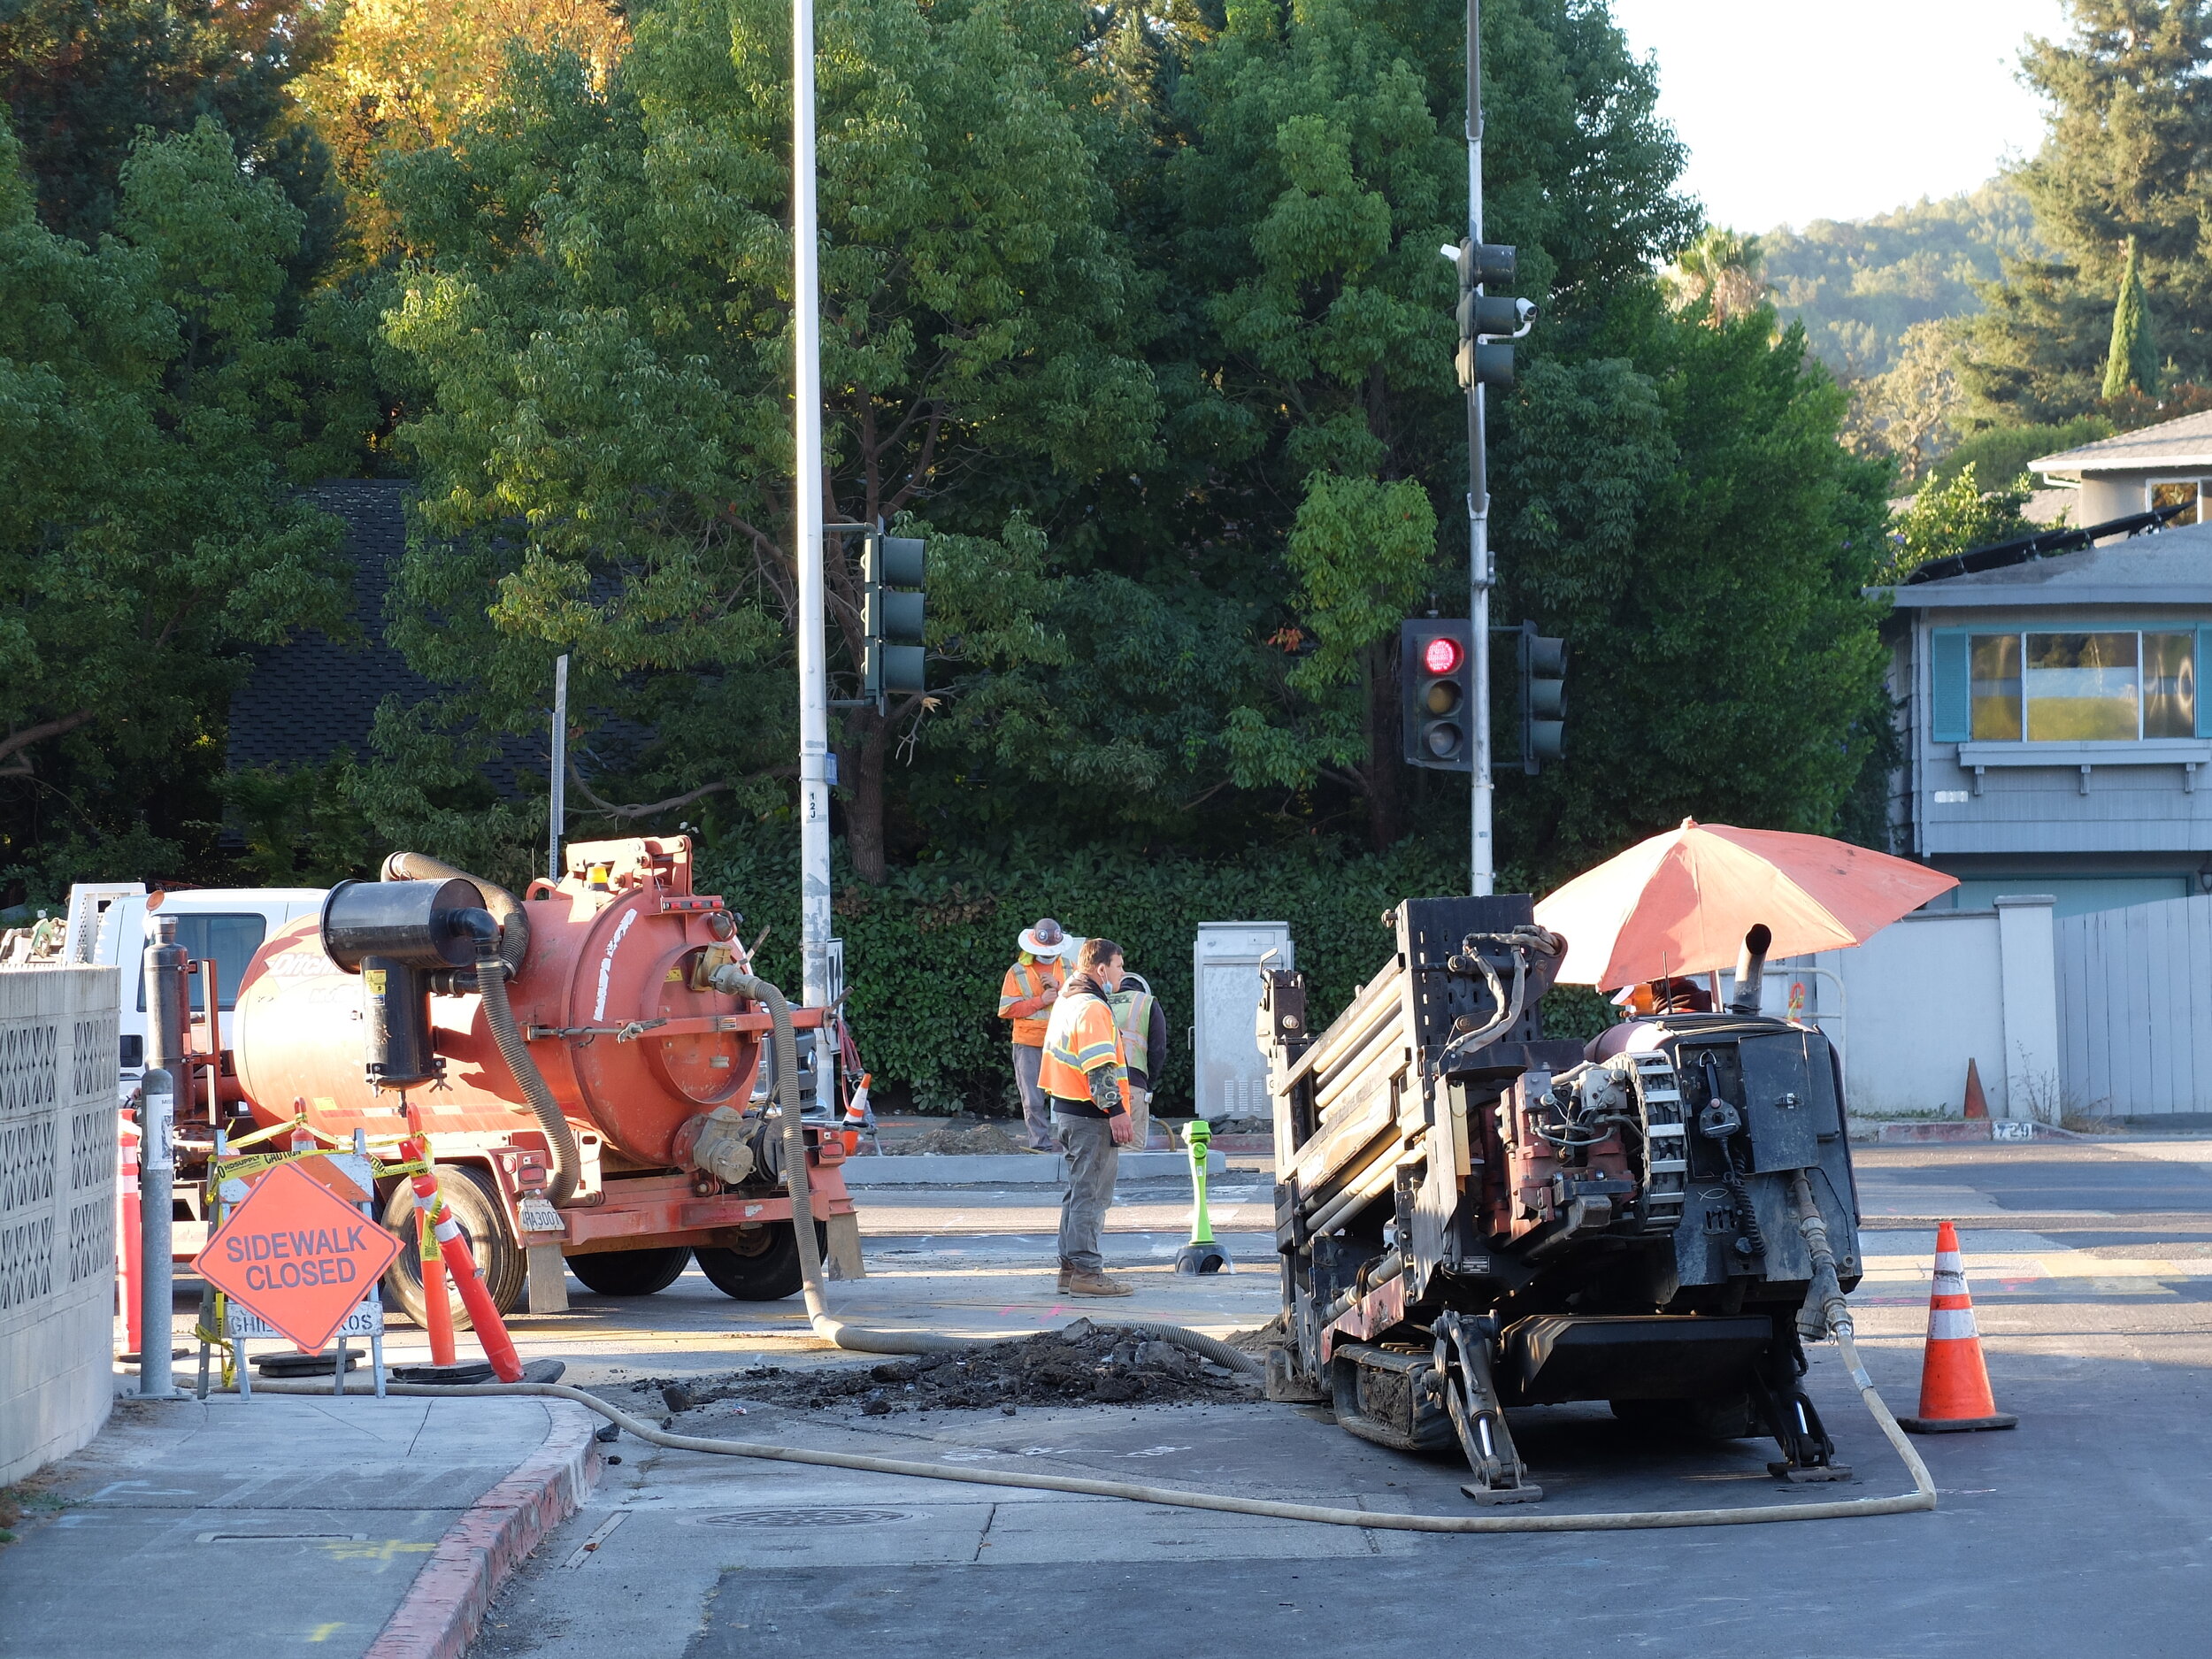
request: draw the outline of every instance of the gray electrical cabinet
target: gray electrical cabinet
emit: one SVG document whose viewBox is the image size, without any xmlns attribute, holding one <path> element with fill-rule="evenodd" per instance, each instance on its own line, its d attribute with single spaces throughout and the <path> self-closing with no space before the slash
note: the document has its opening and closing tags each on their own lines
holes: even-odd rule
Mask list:
<svg viewBox="0 0 2212 1659">
<path fill-rule="evenodd" d="M 1268 1088 L 1268 1063 L 1256 1032 L 1262 989 L 1261 969 L 1294 970 L 1294 946 L 1286 922 L 1216 922 L 1199 925 L 1194 949 L 1194 1086 L 1195 1111 L 1209 1121 L 1229 1118 L 1269 1119 L 1271 1109 Z"/>
</svg>

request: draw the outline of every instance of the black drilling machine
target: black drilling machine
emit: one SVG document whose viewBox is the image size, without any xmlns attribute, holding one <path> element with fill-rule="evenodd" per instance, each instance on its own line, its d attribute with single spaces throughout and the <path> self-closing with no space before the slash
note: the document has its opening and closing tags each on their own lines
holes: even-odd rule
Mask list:
<svg viewBox="0 0 2212 1659">
<path fill-rule="evenodd" d="M 1310 1033 L 1302 976 L 1264 970 L 1259 1033 L 1270 1061 L 1276 1151 L 1275 1216 L 1286 1336 L 1268 1357 L 1270 1397 L 1327 1402 L 1349 1432 L 1392 1448 L 1463 1452 L 1476 1478 L 1464 1490 L 1485 1502 L 1541 1498 L 1509 1432 L 1503 1408 L 1604 1400 L 1617 1417 L 1724 1438 L 1770 1435 L 1781 1450 L 1770 1470 L 1788 1481 L 1847 1479 L 1805 1387 L 1803 1336 L 1820 1331 L 1813 1252 L 1823 1225 L 1844 1291 L 1861 1276 L 1856 1202 L 1837 1056 L 1820 1031 L 1757 1013 L 1767 930 L 1752 929 L 1728 1010 L 1651 1017 L 1595 1044 L 1543 1039 L 1537 1010 L 1558 969 L 1565 941 L 1536 926 L 1525 895 L 1408 901 L 1388 915 L 1397 953 L 1325 1033 Z"/>
</svg>

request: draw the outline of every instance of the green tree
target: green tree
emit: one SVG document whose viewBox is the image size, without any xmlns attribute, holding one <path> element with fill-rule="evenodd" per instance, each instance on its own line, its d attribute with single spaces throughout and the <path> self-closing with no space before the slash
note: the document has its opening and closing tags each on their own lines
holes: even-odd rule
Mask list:
<svg viewBox="0 0 2212 1659">
<path fill-rule="evenodd" d="M 241 142 L 260 176 L 274 179 L 307 217 L 295 258 L 303 273 L 319 267 L 338 234 L 341 211 L 325 150 L 296 115 L 288 91 L 292 78 L 315 65 L 326 46 L 326 7 L 305 0 L 227 0 L 222 4 L 177 4 L 169 0 L 14 0 L 0 8 L 0 80 L 45 224 L 88 242 L 110 226 L 121 196 L 121 172 L 142 128 L 165 134 L 186 131 L 211 116 Z"/>
<path fill-rule="evenodd" d="M 2159 362 L 2141 275 L 2136 238 L 2129 236 L 2127 256 L 2114 310 L 2102 396 L 2109 402 L 2131 390 L 2150 396 L 2158 391 Z"/>
<path fill-rule="evenodd" d="M 1177 110 L 1191 139 L 1167 170 L 1178 216 L 1179 277 L 1206 296 L 1182 339 L 1189 380 L 1218 394 L 1199 425 L 1213 469 L 1240 481 L 1249 512 L 1237 537 L 1276 579 L 1263 616 L 1310 657 L 1286 653 L 1225 724 L 1228 780 L 1240 788 L 1340 789 L 1358 806 L 1371 843 L 1387 847 L 1407 824 L 1395 688 L 1397 623 L 1429 593 L 1464 591 L 1449 564 L 1464 558 L 1464 403 L 1452 370 L 1454 276 L 1436 250 L 1464 232 L 1463 9 L 1440 4 L 1377 10 L 1340 0 L 1302 0 L 1290 8 L 1233 4 L 1221 37 L 1194 57 L 1177 89 Z M 1672 190 L 1682 152 L 1654 112 L 1656 87 L 1601 9 L 1541 0 L 1509 0 L 1485 9 L 1486 234 L 1520 246 L 1520 290 L 1545 297 L 1564 338 L 1601 319 L 1618 290 L 1648 288 L 1647 264 L 1688 239 L 1696 215 Z"/>
<path fill-rule="evenodd" d="M 1896 516 L 1891 528 L 1892 554 L 1880 579 L 1893 582 L 1933 560 L 2032 533 L 2035 528 L 2021 514 L 2028 492 L 2014 484 L 1985 490 L 1970 461 L 1947 479 L 1930 479 Z"/>
<path fill-rule="evenodd" d="M 789 539 L 789 238 L 780 221 L 787 188 L 788 10 L 761 1 L 670 0 L 637 14 L 634 46 L 603 96 L 572 57 L 509 76 L 509 100 L 454 144 L 395 161 L 387 194 L 414 256 L 385 328 L 423 401 L 400 438 L 424 470 L 423 527 L 457 546 L 421 546 L 410 560 L 396 640 L 423 671 L 457 687 L 438 718 L 507 732 L 539 729 L 551 657 L 570 651 L 588 725 L 580 803 L 607 821 L 633 824 L 723 795 L 739 810 L 780 810 L 794 746 L 788 655 L 795 570 Z M 931 641 L 949 682 L 934 702 L 844 710 L 838 740 L 854 864 L 872 881 L 884 874 L 885 777 L 894 749 L 946 700 L 977 692 L 971 728 L 1005 672 L 1058 657 L 1063 642 L 1010 597 L 1037 592 L 1039 548 L 1026 515 L 1099 470 L 1144 457 L 1155 418 L 1151 378 L 1130 350 L 1139 327 L 1139 280 L 1106 227 L 1112 203 L 1086 145 L 1102 81 L 1079 52 L 1080 12 L 1055 0 L 965 5 L 834 4 L 818 12 L 826 441 L 831 516 L 856 522 L 921 511 L 933 520 Z M 852 696 L 860 643 L 858 541 L 827 559 L 831 619 L 845 651 L 832 695 Z M 1115 756 L 1056 728 L 1069 768 L 1115 771 Z"/>
<path fill-rule="evenodd" d="M 1846 398 L 1824 370 L 1809 358 L 1801 327 L 1778 332 L 1768 308 L 1714 328 L 1694 312 L 1671 315 L 1653 292 L 1640 319 L 1624 305 L 1613 321 L 1621 354 L 1537 365 L 1513 396 L 1499 486 L 1509 510 L 1498 530 L 1506 613 L 1531 616 L 1571 641 L 1568 760 L 1501 790 L 1501 849 L 1540 888 L 1686 816 L 1820 833 L 1834 828 L 1877 749 L 1887 719 L 1876 608 L 1860 596 L 1878 563 L 1887 465 L 1853 459 L 1837 442 Z"/>
<path fill-rule="evenodd" d="M 116 234 L 95 250 L 42 227 L 14 140 L 0 134 L 0 775 L 29 790 L 58 768 L 86 789 L 111 786 L 127 768 L 160 769 L 209 746 L 248 645 L 275 643 L 300 625 L 338 626 L 343 606 L 329 565 L 337 524 L 290 498 L 280 470 L 286 354 L 273 336 L 275 302 L 302 230 L 301 217 L 273 182 L 248 173 L 213 121 L 166 139 L 142 136 L 121 171 Z"/>
<path fill-rule="evenodd" d="M 1966 329 L 1962 373 L 1979 418 L 1999 424 L 2048 423 L 2087 411 L 2103 383 L 2112 316 L 2108 301 L 2131 264 L 2160 317 L 2162 349 L 2184 380 L 2212 376 L 2212 271 L 2200 253 L 2212 129 L 2212 13 L 2205 0 L 2070 0 L 2072 31 L 2065 41 L 2032 39 L 2023 57 L 2023 75 L 2048 103 L 2047 142 L 2017 176 L 2035 211 L 2038 234 L 2060 256 L 2056 260 L 2008 264 L 2004 283 L 1985 292 L 1989 308 Z"/>
</svg>

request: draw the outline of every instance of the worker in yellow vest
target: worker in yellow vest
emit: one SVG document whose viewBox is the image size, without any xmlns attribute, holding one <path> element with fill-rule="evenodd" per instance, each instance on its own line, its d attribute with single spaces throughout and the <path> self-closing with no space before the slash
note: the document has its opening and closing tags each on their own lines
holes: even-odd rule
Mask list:
<svg viewBox="0 0 2212 1659">
<path fill-rule="evenodd" d="M 1092 937 L 1083 943 L 1074 972 L 1053 1008 L 1042 1049 L 1040 1081 L 1052 1105 L 1054 1128 L 1068 1162 L 1068 1187 L 1063 1198 L 1058 1241 L 1060 1292 L 1083 1296 L 1121 1296 L 1132 1294 L 1130 1286 L 1106 1275 L 1101 1248 L 1104 1215 L 1113 1198 L 1120 1148 L 1133 1142 L 1128 1078 L 1121 1032 L 1106 999 L 1119 987 L 1123 965 L 1121 949 L 1110 940 Z"/>
<path fill-rule="evenodd" d="M 1123 1040 L 1134 1132 L 1132 1145 L 1140 1151 L 1148 1146 L 1154 1071 L 1164 1060 L 1168 1041 L 1167 1024 L 1164 1010 L 1143 976 L 1125 971 L 1118 989 L 1106 997 Z"/>
<path fill-rule="evenodd" d="M 1045 917 L 1018 937 L 1018 958 L 1003 977 L 998 1010 L 1000 1018 L 1011 1022 L 1012 1063 L 1025 1122 L 1025 1148 L 1035 1152 L 1057 1152 L 1049 1105 L 1039 1085 L 1041 1055 L 1048 1016 L 1065 983 L 1066 971 L 1061 959 L 1068 941 L 1059 922 Z"/>
</svg>

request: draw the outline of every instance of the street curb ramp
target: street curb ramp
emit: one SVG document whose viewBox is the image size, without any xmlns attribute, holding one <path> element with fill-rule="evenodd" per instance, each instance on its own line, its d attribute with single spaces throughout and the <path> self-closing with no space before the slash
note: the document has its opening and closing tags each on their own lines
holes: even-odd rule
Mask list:
<svg viewBox="0 0 2212 1659">
<path fill-rule="evenodd" d="M 549 1429 L 540 1447 L 505 1477 L 490 1486 L 446 1532 L 366 1654 L 365 1659 L 462 1659 L 499 1588 L 552 1531 L 576 1512 L 601 1469 L 601 1453 L 593 1437 L 596 1421 L 589 1411 L 568 1401 L 546 1401 Z"/>
</svg>

